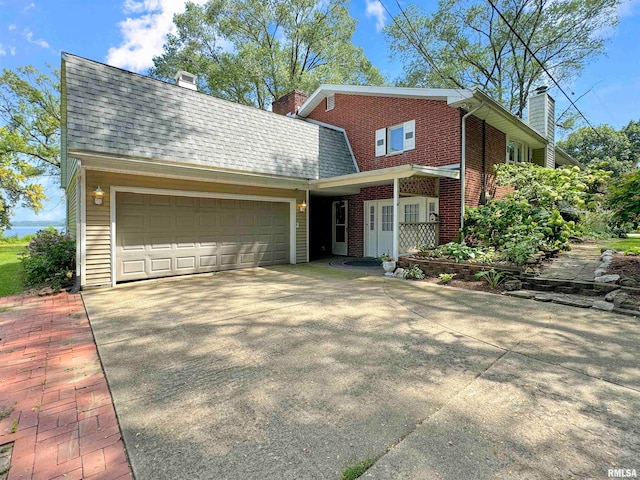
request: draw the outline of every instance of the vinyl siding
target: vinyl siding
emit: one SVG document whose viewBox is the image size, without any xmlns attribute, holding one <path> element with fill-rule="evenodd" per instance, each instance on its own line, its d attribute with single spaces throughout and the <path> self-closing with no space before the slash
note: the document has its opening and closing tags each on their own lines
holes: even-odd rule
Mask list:
<svg viewBox="0 0 640 480">
<path fill-rule="evenodd" d="M 86 280 L 84 287 L 92 287 L 112 284 L 111 255 L 110 209 L 111 205 L 110 190 L 111 186 L 121 186 L 147 188 L 190 191 L 213 193 L 222 193 L 273 197 L 296 198 L 296 203 L 301 203 L 307 193 L 300 191 L 222 184 L 167 178 L 133 175 L 87 170 L 86 175 L 86 260 L 85 264 Z M 301 263 L 306 262 L 306 214 L 296 212 L 296 219 L 299 226 L 296 230 L 296 262 Z M 103 205 L 96 205 L 91 194 L 99 185 L 104 192 Z"/>
<path fill-rule="evenodd" d="M 74 174 L 66 190 L 66 233 L 75 239 L 77 230 L 78 195 L 78 189 L 79 187 L 77 179 L 77 175 Z"/>
</svg>

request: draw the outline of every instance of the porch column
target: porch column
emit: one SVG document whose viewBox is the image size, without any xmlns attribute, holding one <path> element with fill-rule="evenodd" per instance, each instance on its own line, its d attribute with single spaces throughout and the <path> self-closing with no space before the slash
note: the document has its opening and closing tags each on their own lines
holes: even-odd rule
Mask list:
<svg viewBox="0 0 640 480">
<path fill-rule="evenodd" d="M 398 243 L 399 232 L 399 179 L 395 176 L 393 186 L 393 250 L 392 254 L 393 258 L 397 261 L 399 252 L 399 241 Z"/>
</svg>

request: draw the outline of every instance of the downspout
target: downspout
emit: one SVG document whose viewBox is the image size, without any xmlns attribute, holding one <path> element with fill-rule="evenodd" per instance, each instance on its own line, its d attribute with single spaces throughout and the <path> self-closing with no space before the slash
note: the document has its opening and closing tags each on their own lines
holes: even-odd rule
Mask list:
<svg viewBox="0 0 640 480">
<path fill-rule="evenodd" d="M 481 184 L 481 190 L 480 203 L 484 205 L 487 201 L 486 188 L 486 122 L 484 119 L 482 122 L 482 161 Z"/>
<path fill-rule="evenodd" d="M 461 192 L 461 201 L 460 224 L 460 230 L 462 230 L 464 226 L 465 202 L 465 189 L 466 185 L 465 183 L 466 161 L 466 119 L 471 115 L 484 106 L 482 102 L 477 106 L 462 116 L 461 123 L 461 157 L 460 170 Z M 464 239 L 462 239 L 462 243 L 464 243 Z"/>
</svg>

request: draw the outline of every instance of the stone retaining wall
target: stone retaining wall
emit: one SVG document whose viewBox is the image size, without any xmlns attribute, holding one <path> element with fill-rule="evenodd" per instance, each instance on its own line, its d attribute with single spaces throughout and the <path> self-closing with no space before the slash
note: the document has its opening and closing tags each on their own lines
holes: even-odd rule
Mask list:
<svg viewBox="0 0 640 480">
<path fill-rule="evenodd" d="M 456 273 L 456 279 L 471 281 L 475 280 L 475 274 L 482 271 L 494 269 L 498 271 L 511 273 L 518 277 L 522 272 L 521 268 L 507 267 L 481 264 L 459 263 L 429 259 L 424 259 L 412 257 L 403 257 L 398 263 L 399 267 L 407 268 L 417 264 L 427 276 L 435 277 L 442 273 Z"/>
</svg>

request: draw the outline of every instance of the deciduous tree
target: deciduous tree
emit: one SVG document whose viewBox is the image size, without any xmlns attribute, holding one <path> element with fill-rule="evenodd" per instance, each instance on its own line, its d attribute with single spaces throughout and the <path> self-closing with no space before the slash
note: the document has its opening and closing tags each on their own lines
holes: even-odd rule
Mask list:
<svg viewBox="0 0 640 480">
<path fill-rule="evenodd" d="M 36 211 L 40 209 L 45 198 L 44 191 L 37 179 L 43 175 L 58 175 L 60 160 L 60 113 L 58 72 L 53 71 L 50 77 L 30 65 L 13 71 L 4 69 L 0 78 L 0 231 L 9 226 L 12 210 L 17 206 L 25 206 Z"/>
<path fill-rule="evenodd" d="M 542 83 L 549 83 L 541 66 L 535 61 L 530 52 L 537 58 L 561 85 L 575 78 L 587 62 L 602 53 L 607 33 L 617 24 L 617 7 L 621 0 L 494 0 L 495 4 L 521 38 L 515 36 L 486 0 L 440 0 L 436 12 L 429 16 L 418 6 L 410 5 L 391 22 L 386 29 L 393 53 L 404 61 L 406 75 L 401 83 L 408 86 L 481 88 L 518 116 L 522 118 L 530 90 Z"/>
<path fill-rule="evenodd" d="M 359 84 L 380 84 L 384 82 L 377 69 L 368 61 L 361 48 L 354 46 L 351 41 L 356 23 L 349 13 L 346 0 L 237 0 L 210 0 L 205 5 L 187 4 L 185 12 L 174 17 L 177 33 L 169 36 L 162 55 L 154 59 L 154 67 L 149 71 L 153 77 L 171 79 L 179 69 L 183 69 L 199 75 L 199 86 L 202 90 L 225 99 L 266 109 L 276 99 L 296 88 L 310 93 L 322 83 Z"/>
</svg>

